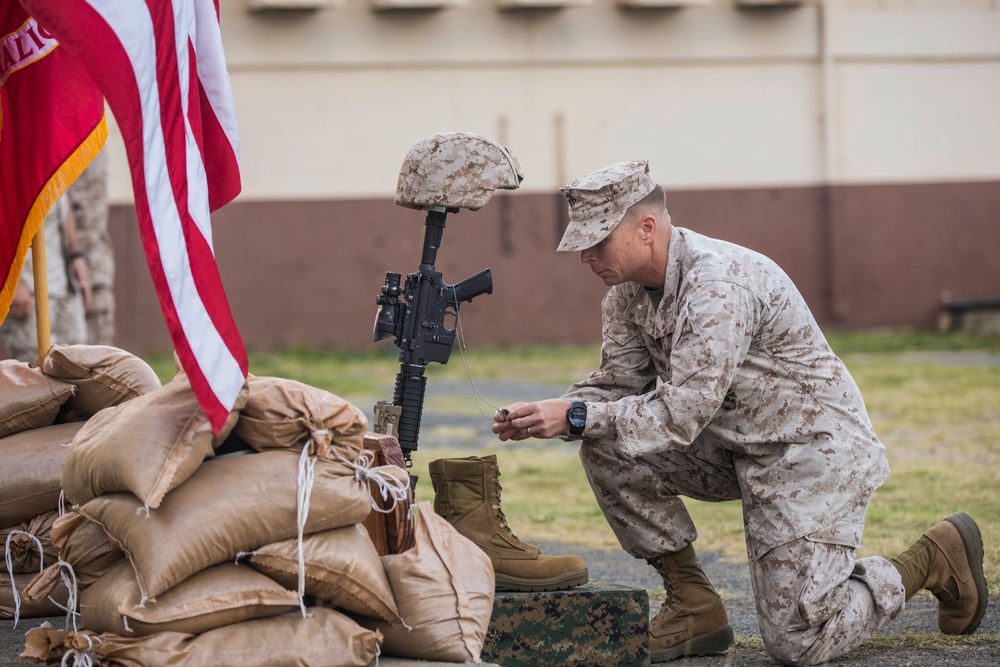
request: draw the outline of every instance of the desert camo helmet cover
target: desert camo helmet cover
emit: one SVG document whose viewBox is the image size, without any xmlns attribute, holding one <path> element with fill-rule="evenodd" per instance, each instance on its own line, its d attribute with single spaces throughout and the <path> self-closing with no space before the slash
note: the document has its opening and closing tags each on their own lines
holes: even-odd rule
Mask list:
<svg viewBox="0 0 1000 667">
<path fill-rule="evenodd" d="M 446 132 L 430 136 L 414 145 L 404 159 L 399 175 L 395 199 L 397 205 L 421 210 L 433 207 L 479 209 L 487 203 L 493 192 L 498 189 L 516 189 L 523 179 L 518 162 L 508 149 L 485 137 L 467 132 Z"/>
</svg>

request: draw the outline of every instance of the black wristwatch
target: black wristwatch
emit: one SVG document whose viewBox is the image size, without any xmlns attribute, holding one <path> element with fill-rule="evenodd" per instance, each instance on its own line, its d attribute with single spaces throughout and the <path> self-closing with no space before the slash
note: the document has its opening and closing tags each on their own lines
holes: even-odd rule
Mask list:
<svg viewBox="0 0 1000 667">
<path fill-rule="evenodd" d="M 587 414 L 587 408 L 585 403 L 581 401 L 573 401 L 566 414 L 566 418 L 570 425 L 569 431 L 570 435 L 577 436 L 582 435 L 586 426 Z"/>
</svg>

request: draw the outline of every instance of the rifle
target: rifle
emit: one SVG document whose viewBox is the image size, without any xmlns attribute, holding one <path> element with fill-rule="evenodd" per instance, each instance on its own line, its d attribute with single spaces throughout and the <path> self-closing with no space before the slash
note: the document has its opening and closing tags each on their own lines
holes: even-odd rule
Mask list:
<svg viewBox="0 0 1000 667">
<path fill-rule="evenodd" d="M 407 468 L 412 466 L 411 453 L 417 449 L 426 385 L 425 367 L 432 362 L 447 363 L 456 338 L 459 306 L 482 294 L 492 294 L 492 272 L 487 268 L 453 285 L 446 283 L 435 267 L 437 251 L 441 246 L 447 213 L 457 213 L 461 207 L 476 210 L 485 205 L 495 188 L 516 189 L 522 178 L 516 161 L 506 149 L 492 141 L 470 133 L 443 133 L 425 139 L 412 148 L 401 169 L 396 197 L 396 204 L 427 211 L 420 269 L 409 274 L 401 287 L 401 273 L 389 271 L 376 301 L 378 308 L 372 334 L 373 343 L 391 336 L 399 350 L 400 369 L 396 376 L 392 405 L 380 400 L 375 407 L 376 431 L 397 435 Z"/>
<path fill-rule="evenodd" d="M 376 299 L 378 306 L 372 340 L 378 341 L 393 335 L 395 344 L 400 350 L 400 370 L 396 376 L 393 405 L 401 407 L 397 427 L 399 443 L 408 464 L 411 452 L 417 449 L 419 432 L 426 387 L 425 368 L 429 362 L 447 363 L 456 337 L 458 309 L 461 303 L 470 302 L 480 294 L 492 294 L 492 275 L 489 267 L 453 285 L 449 285 L 435 268 L 436 253 L 441 243 L 447 210 L 430 209 L 427 214 L 422 257 L 418 271 L 407 276 L 404 288 L 400 286 L 401 274 L 387 271 L 386 281 Z M 446 319 L 455 323 L 455 328 L 449 328 Z"/>
</svg>

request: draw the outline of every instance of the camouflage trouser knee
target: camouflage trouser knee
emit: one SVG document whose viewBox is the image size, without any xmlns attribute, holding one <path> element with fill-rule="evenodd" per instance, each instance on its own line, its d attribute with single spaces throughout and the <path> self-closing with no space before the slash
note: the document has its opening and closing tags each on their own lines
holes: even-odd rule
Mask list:
<svg viewBox="0 0 1000 667">
<path fill-rule="evenodd" d="M 786 665 L 817 665 L 841 656 L 869 640 L 883 625 L 903 611 L 904 592 L 900 576 L 893 565 L 882 557 L 873 557 L 857 560 L 854 548 L 835 544 L 826 544 L 802 538 L 772 549 L 750 564 L 751 576 L 756 602 L 758 621 L 765 648 L 769 655 Z"/>
<path fill-rule="evenodd" d="M 635 459 L 620 451 L 613 440 L 597 440 L 585 439 L 580 449 L 580 458 L 599 505 L 624 550 L 637 558 L 647 559 L 678 551 L 696 539 L 697 531 L 681 499 L 681 495 L 700 500 L 717 501 L 740 499 L 740 488 L 733 465 L 731 452 L 715 447 L 708 447 L 697 442 L 685 448 Z"/>
</svg>

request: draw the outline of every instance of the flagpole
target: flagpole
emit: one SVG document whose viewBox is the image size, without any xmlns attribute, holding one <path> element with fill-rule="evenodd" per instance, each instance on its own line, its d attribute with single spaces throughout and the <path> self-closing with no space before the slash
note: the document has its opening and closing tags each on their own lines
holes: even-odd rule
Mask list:
<svg viewBox="0 0 1000 667">
<path fill-rule="evenodd" d="M 31 249 L 32 254 L 37 335 L 38 367 L 42 367 L 42 362 L 51 345 L 46 263 L 45 250 L 44 224 L 41 224 L 33 238 Z"/>
</svg>

